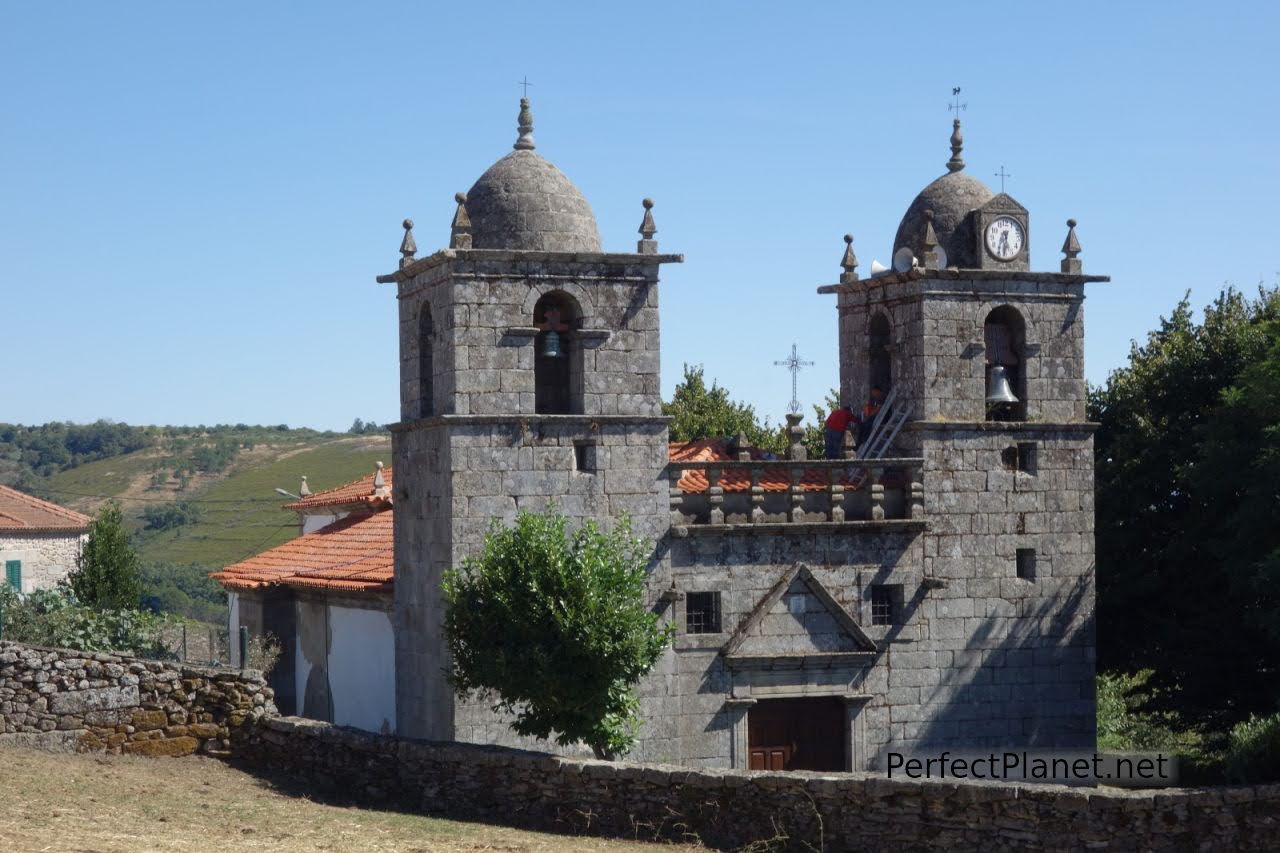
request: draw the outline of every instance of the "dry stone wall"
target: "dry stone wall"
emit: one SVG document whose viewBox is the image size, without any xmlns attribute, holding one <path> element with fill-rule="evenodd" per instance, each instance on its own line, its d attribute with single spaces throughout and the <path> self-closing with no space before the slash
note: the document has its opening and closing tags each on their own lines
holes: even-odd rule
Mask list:
<svg viewBox="0 0 1280 853">
<path fill-rule="evenodd" d="M 259 672 L 192 667 L 109 654 L 44 648 L 0 641 L 0 743 L 56 749 L 165 756 L 199 753 L 228 755 L 237 732 L 276 712 L 271 690 Z"/>
<path fill-rule="evenodd" d="M 1280 848 L 1280 786 L 1146 792 L 972 782 L 960 783 L 898 781 L 868 774 L 835 775 L 701 770 L 566 758 L 496 747 L 433 743 L 373 735 L 297 718 L 273 718 L 240 730 L 236 753 L 253 764 L 286 774 L 316 791 L 371 805 L 391 805 L 431 814 L 574 834 L 694 841 L 719 849 L 839 850 L 1272 850 Z"/>
</svg>

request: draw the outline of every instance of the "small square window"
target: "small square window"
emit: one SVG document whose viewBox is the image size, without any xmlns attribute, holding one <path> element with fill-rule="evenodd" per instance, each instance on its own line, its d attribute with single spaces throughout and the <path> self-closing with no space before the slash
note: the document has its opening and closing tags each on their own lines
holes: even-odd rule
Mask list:
<svg viewBox="0 0 1280 853">
<path fill-rule="evenodd" d="M 720 593 L 716 592 L 689 592 L 686 597 L 686 631 L 690 634 L 708 634 L 721 633 L 721 623 Z"/>
<path fill-rule="evenodd" d="M 871 625 L 894 625 L 900 623 L 903 595 L 903 586 L 899 584 L 871 585 Z"/>
<path fill-rule="evenodd" d="M 1033 549 L 1017 549 L 1016 554 L 1016 573 L 1018 578 L 1031 581 L 1036 580 L 1036 551 Z"/>
<path fill-rule="evenodd" d="M 596 446 L 594 442 L 580 441 L 574 443 L 574 450 L 575 470 L 580 472 L 595 473 L 597 469 Z"/>
</svg>

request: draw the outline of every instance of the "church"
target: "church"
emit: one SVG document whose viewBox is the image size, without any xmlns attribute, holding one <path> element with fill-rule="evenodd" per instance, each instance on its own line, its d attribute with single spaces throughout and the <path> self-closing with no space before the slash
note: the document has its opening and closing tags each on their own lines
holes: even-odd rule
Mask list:
<svg viewBox="0 0 1280 853">
<path fill-rule="evenodd" d="M 1032 270 L 1030 212 L 965 172 L 960 121 L 953 122 L 946 172 L 918 193 L 899 222 L 891 267 L 860 275 L 849 235 L 835 282 L 816 286 L 816 298 L 835 298 L 841 396 L 854 402 L 878 387 L 889 394 L 868 447 L 834 460 L 806 459 L 797 415 L 789 419 L 793 443 L 778 460 L 739 441 L 669 442 L 659 391 L 661 267 L 683 257 L 659 250 L 653 201 L 643 200 L 635 251 L 605 251 L 590 204 L 564 173 L 537 152 L 529 103 L 522 99 L 514 147 L 457 197 L 447 246 L 419 258 L 412 222 L 406 220 L 398 270 L 377 279 L 397 289 L 400 349 L 400 422 L 393 426 L 393 475 L 345 487 L 344 516 L 301 537 L 327 556 L 297 573 L 261 556 L 218 573 L 233 598 L 233 621 L 284 638 L 285 658 L 274 677 L 282 710 L 343 722 L 334 710 L 352 690 L 375 704 L 347 723 L 415 738 L 555 748 L 516 737 L 486 702 L 460 700 L 447 685 L 440 584 L 444 570 L 479 552 L 489 524 L 555 502 L 570 519 L 630 517 L 634 532 L 652 544 L 647 603 L 676 629 L 674 645 L 639 687 L 643 724 L 631 760 L 714 768 L 841 771 L 883 768 L 886 752 L 1095 746 L 1093 425 L 1086 420 L 1082 312 L 1086 283 L 1109 280 L 1084 274 L 1073 222 L 1069 222 L 1057 271 Z M 358 627 L 335 633 L 334 608 L 381 613 L 376 644 Z M 362 540 L 365 555 L 343 563 L 353 528 L 382 531 Z M 382 659 L 377 690 L 362 682 L 370 655 Z M 345 661 L 346 682 L 316 665 L 335 656 Z M 379 572 L 360 575 L 366 558 Z"/>
</svg>

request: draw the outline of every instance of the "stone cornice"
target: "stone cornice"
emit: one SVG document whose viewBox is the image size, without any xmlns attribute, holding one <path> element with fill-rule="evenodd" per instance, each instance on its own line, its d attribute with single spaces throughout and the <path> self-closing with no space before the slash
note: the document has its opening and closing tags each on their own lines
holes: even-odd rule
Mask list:
<svg viewBox="0 0 1280 853">
<path fill-rule="evenodd" d="M 1095 432 L 1101 424 L 1093 422 L 983 421 L 948 421 L 920 420 L 907 423 L 904 428 L 910 431 L 931 431 L 964 430 L 994 432 L 1023 432 L 1038 431 L 1079 432 Z"/>
<path fill-rule="evenodd" d="M 658 265 L 668 263 L 683 263 L 684 254 L 599 253 L 575 253 L 520 250 L 464 249 L 450 249 L 446 248 L 412 262 L 395 272 L 375 277 L 378 283 L 392 283 L 410 280 L 423 272 L 454 261 L 499 262 L 532 262 L 571 265 Z"/>
<path fill-rule="evenodd" d="M 1002 270 L 960 270 L 956 269 L 928 270 L 914 268 L 903 273 L 891 272 L 847 283 L 828 284 L 816 288 L 819 294 L 850 292 L 868 289 L 872 287 L 911 282 L 921 280 L 962 281 L 968 280 L 986 282 L 1002 281 L 1059 284 L 1073 284 L 1109 282 L 1111 276 L 1055 273 L 1051 272 L 1022 272 Z"/>
<path fill-rule="evenodd" d="M 395 433 L 409 432 L 428 427 L 483 424 L 517 425 L 521 424 L 538 425 L 616 425 L 620 424 L 667 425 L 674 419 L 668 416 L 596 415 L 497 414 L 454 415 L 434 416 L 417 420 L 390 424 L 387 429 Z"/>
</svg>

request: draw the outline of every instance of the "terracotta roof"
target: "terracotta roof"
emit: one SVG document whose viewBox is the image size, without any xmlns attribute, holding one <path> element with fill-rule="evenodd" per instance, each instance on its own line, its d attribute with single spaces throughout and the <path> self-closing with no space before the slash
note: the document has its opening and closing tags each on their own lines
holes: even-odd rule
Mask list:
<svg viewBox="0 0 1280 853">
<path fill-rule="evenodd" d="M 50 532 L 54 531 L 85 532 L 93 521 L 90 517 L 50 502 L 45 501 L 8 487 L 0 486 L 0 531 Z"/>
<path fill-rule="evenodd" d="M 377 473 L 372 473 L 356 481 L 310 495 L 301 500 L 283 505 L 285 509 L 304 511 L 317 508 L 344 505 L 359 505 L 372 510 L 392 505 L 390 488 L 393 484 L 393 476 L 391 467 L 382 469 L 387 492 L 387 497 L 378 497 L 374 495 L 374 480 Z"/>
<path fill-rule="evenodd" d="M 360 592 L 388 592 L 392 589 L 393 571 L 393 513 L 388 510 L 369 514 L 350 515 L 311 533 L 299 537 L 209 575 L 228 589 L 248 590 L 275 585 Z"/>
<path fill-rule="evenodd" d="M 728 451 L 728 442 L 724 439 L 705 439 L 686 442 L 673 442 L 669 444 L 669 460 L 675 462 L 701 462 L 728 461 L 734 458 Z M 745 470 L 725 469 L 721 476 L 720 485 L 724 492 L 746 492 L 751 488 L 750 473 Z M 760 477 L 760 487 L 767 492 L 782 492 L 790 489 L 789 473 L 786 468 L 770 469 Z M 709 490 L 709 482 L 704 470 L 685 470 L 679 481 L 679 488 L 686 493 L 700 493 Z M 830 474 L 825 469 L 810 469 L 803 474 L 801 484 L 804 491 L 820 491 L 826 489 L 830 482 Z M 751 449 L 752 459 L 764 458 L 758 449 Z M 848 478 L 842 474 L 841 482 L 848 485 Z"/>
</svg>

